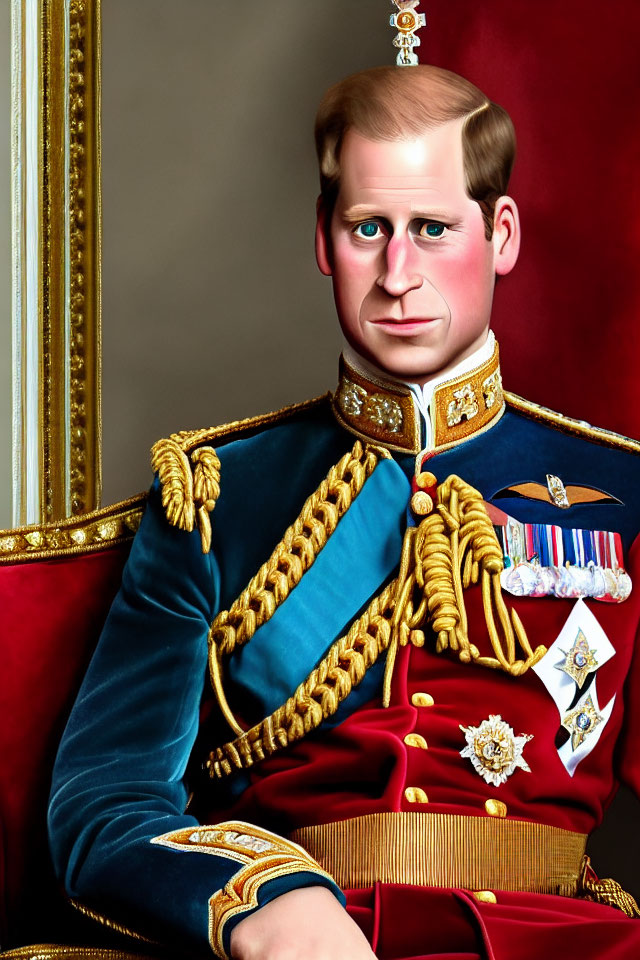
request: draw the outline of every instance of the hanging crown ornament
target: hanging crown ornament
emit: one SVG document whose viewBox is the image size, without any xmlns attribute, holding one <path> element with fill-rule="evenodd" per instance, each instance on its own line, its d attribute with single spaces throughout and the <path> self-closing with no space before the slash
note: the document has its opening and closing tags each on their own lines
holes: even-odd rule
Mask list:
<svg viewBox="0 0 640 960">
<path fill-rule="evenodd" d="M 421 42 L 415 32 L 426 25 L 426 14 L 416 12 L 419 5 L 420 0 L 392 0 L 399 11 L 390 16 L 390 25 L 399 31 L 392 42 L 399 50 L 396 60 L 397 65 L 402 66 L 418 65 L 418 58 L 414 50 Z"/>
</svg>

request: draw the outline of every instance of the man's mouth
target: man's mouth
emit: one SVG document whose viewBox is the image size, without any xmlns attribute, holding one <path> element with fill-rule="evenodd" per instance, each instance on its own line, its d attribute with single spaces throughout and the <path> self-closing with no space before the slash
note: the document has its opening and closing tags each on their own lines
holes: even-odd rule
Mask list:
<svg viewBox="0 0 640 960">
<path fill-rule="evenodd" d="M 438 318 L 410 317 L 406 317 L 401 319 L 391 318 L 382 318 L 371 321 L 376 327 L 381 328 L 393 335 L 410 335 L 424 330 L 427 326 L 436 322 Z"/>
</svg>

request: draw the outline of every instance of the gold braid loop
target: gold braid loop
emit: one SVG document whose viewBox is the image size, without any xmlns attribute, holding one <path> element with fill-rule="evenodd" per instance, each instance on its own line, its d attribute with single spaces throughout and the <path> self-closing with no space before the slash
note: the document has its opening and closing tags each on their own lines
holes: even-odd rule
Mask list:
<svg viewBox="0 0 640 960">
<path fill-rule="evenodd" d="M 286 531 L 281 541 L 228 611 L 221 612 L 214 621 L 209 632 L 210 662 L 217 656 L 229 656 L 237 646 L 246 643 L 260 626 L 268 620 L 302 578 L 335 530 L 339 520 L 346 513 L 378 462 L 378 454 L 370 447 L 364 447 L 358 440 L 353 448 L 333 467 L 317 489 L 306 501 L 298 518 Z"/>
<path fill-rule="evenodd" d="M 237 722 L 224 693 L 221 662 L 223 657 L 231 654 L 237 646 L 248 642 L 260 626 L 269 620 L 312 564 L 374 469 L 379 458 L 386 455 L 386 451 L 364 445 L 358 440 L 350 452 L 344 455 L 305 503 L 297 520 L 286 531 L 281 541 L 228 611 L 222 611 L 212 623 L 208 636 L 210 677 L 215 694 L 224 717 L 238 738 L 243 736 L 243 730 Z"/>
<path fill-rule="evenodd" d="M 194 465 L 194 498 L 197 509 L 197 522 L 201 536 L 203 553 L 209 553 L 212 533 L 210 515 L 220 494 L 220 461 L 214 449 L 210 447 L 202 447 L 195 450 L 191 455 L 191 460 Z"/>
<path fill-rule="evenodd" d="M 392 631 L 390 620 L 397 584 L 394 580 L 370 605 L 363 615 L 352 625 L 348 633 L 333 644 L 325 658 L 287 701 L 270 716 L 237 738 L 211 752 L 206 764 L 211 777 L 222 778 L 237 769 L 246 768 L 298 740 L 319 726 L 325 718 L 334 715 L 340 705 L 389 645 Z"/>
<path fill-rule="evenodd" d="M 223 695 L 218 652 L 245 641 L 276 607 L 275 583 L 284 595 L 290 590 L 290 570 L 304 570 L 304 552 L 298 555 L 299 565 L 280 568 L 281 544 L 233 607 L 214 622 L 210 635 L 217 637 L 210 660 L 213 684 L 221 707 L 238 738 L 212 751 L 206 764 L 211 777 L 224 777 L 237 769 L 246 768 L 305 736 L 333 714 L 383 652 L 387 652 L 383 689 L 383 706 L 389 706 L 393 670 L 398 647 L 408 643 L 424 646 L 426 625 L 435 632 L 437 653 L 451 648 L 462 662 L 503 670 L 513 676 L 521 675 L 542 657 L 547 649 L 541 645 L 533 652 L 518 616 L 507 608 L 501 593 L 502 552 L 480 493 L 453 474 L 437 490 L 435 510 L 416 527 L 409 527 L 404 535 L 398 575 L 373 601 L 345 635 L 331 646 L 326 656 L 289 699 L 270 716 L 246 732 L 238 727 Z M 470 642 L 463 590 L 475 583 L 481 584 L 485 618 L 495 657 L 481 656 L 477 646 Z M 282 543 L 292 543 L 305 532 L 308 543 L 319 506 L 314 499 L 325 488 L 324 483 L 306 503 L 299 520 L 288 530 Z M 355 445 L 353 455 L 366 474 L 367 453 Z M 347 475 L 343 459 L 338 466 L 344 482 Z M 525 656 L 516 658 L 516 640 Z M 275 576 L 274 570 L 287 575 L 284 579 Z M 237 627 L 230 623 L 234 609 Z"/>
<path fill-rule="evenodd" d="M 493 669 L 501 669 L 513 676 L 520 676 L 546 653 L 546 647 L 540 645 L 533 652 L 523 626 L 515 611 L 509 611 L 503 598 L 500 577 L 503 567 L 503 554 L 480 493 L 457 476 L 451 475 L 438 487 L 435 508 L 413 532 L 407 531 L 404 543 L 412 542 L 412 564 L 401 564 L 393 622 L 395 631 L 387 661 L 383 691 L 383 705 L 389 705 L 392 674 L 397 647 L 405 642 L 407 626 L 412 643 L 414 635 L 422 642 L 422 628 L 427 621 L 436 635 L 436 652 L 451 648 L 463 663 L 473 662 Z M 465 589 L 480 581 L 485 617 L 494 657 L 481 656 L 478 647 L 470 642 L 464 596 Z M 516 656 L 518 643 L 524 656 Z"/>
<path fill-rule="evenodd" d="M 634 897 L 623 889 L 615 880 L 609 878 L 603 879 L 598 879 L 591 866 L 589 857 L 584 855 L 578 889 L 578 895 L 585 899 L 619 909 L 629 918 L 640 918 L 640 909 Z"/>
</svg>

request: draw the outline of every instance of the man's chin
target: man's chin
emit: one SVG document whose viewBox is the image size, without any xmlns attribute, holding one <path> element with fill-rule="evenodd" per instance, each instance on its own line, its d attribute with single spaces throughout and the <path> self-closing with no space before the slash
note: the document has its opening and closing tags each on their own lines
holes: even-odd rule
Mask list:
<svg viewBox="0 0 640 960">
<path fill-rule="evenodd" d="M 381 351 L 369 352 L 367 358 L 373 363 L 384 373 L 396 379 L 415 383 L 425 382 L 453 367 L 457 362 L 457 358 L 448 356 L 445 351 L 438 351 L 424 347 L 404 345 Z"/>
</svg>

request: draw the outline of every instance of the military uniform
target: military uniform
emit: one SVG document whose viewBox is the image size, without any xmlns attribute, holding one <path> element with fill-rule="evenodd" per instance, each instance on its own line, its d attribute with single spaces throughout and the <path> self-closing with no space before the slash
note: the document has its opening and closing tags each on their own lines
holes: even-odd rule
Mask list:
<svg viewBox="0 0 640 960">
<path fill-rule="evenodd" d="M 540 955 L 631 958 L 640 955 L 640 923 L 634 922 L 635 903 L 614 884 L 600 884 L 583 859 L 586 835 L 598 825 L 619 781 L 640 788 L 640 761 L 632 743 L 640 701 L 640 672 L 635 640 L 640 614 L 638 589 L 640 445 L 503 394 L 496 350 L 475 367 L 435 384 L 425 424 L 410 388 L 375 377 L 365 366 L 343 363 L 338 393 L 264 417 L 207 431 L 175 435 L 155 447 L 156 481 L 116 599 L 65 734 L 55 770 L 50 816 L 53 858 L 72 898 L 145 934 L 225 954 L 234 924 L 277 895 L 302 885 L 326 885 L 344 902 L 381 957 L 457 957 L 532 960 Z"/>
</svg>

